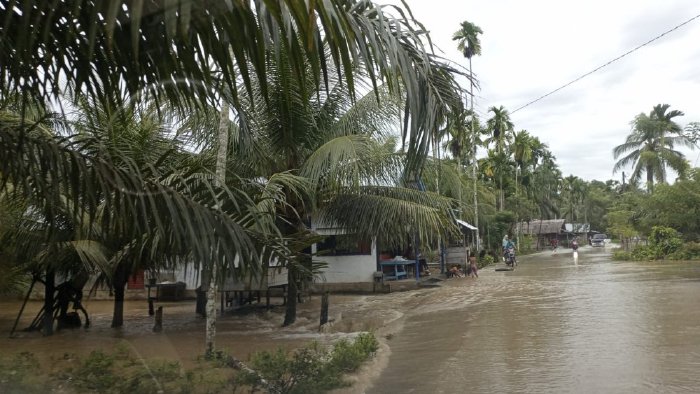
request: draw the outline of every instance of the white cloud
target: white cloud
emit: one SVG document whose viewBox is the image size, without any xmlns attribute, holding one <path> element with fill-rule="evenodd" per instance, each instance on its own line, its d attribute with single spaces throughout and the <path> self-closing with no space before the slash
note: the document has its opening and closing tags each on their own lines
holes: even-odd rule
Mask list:
<svg viewBox="0 0 700 394">
<path fill-rule="evenodd" d="M 430 30 L 433 41 L 451 61 L 466 64 L 451 37 L 465 19 L 482 27 L 482 56 L 473 58 L 474 69 L 482 88 L 477 94 L 477 109 L 483 116 L 489 107 L 503 105 L 511 111 L 593 69 L 700 13 L 700 3 L 694 0 L 680 0 L 660 2 L 655 0 L 626 1 L 592 0 L 577 3 L 553 0 L 466 2 L 462 0 L 406 0 L 417 18 Z M 649 111 L 657 103 L 667 103 L 687 114 L 679 120 L 681 124 L 700 120 L 700 52 L 697 45 L 700 40 L 700 18 L 563 90 L 512 115 L 517 129 L 526 129 L 549 145 L 565 175 L 572 174 L 588 179 L 604 180 L 612 177 L 613 159 L 612 148 L 623 142 L 630 129 L 629 123 L 637 113 Z M 688 152 L 688 158 L 694 163 L 697 153 Z"/>
</svg>

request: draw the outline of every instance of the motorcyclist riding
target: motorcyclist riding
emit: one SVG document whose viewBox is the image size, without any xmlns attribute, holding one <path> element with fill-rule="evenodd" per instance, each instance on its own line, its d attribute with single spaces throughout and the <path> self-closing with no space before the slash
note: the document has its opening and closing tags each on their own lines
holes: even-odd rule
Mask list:
<svg viewBox="0 0 700 394">
<path fill-rule="evenodd" d="M 507 265 L 515 265 L 515 245 L 508 237 L 508 235 L 505 235 L 502 245 L 503 247 L 503 253 L 504 259 Z"/>
</svg>

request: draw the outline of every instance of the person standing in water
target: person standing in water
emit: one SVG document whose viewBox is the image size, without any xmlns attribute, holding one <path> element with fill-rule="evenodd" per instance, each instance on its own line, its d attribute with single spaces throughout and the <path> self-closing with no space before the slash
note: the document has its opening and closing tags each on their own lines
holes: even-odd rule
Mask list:
<svg viewBox="0 0 700 394">
<path fill-rule="evenodd" d="M 476 259 L 474 252 L 470 252 L 469 258 L 470 272 L 469 276 L 473 278 L 478 278 L 478 269 Z"/>
</svg>

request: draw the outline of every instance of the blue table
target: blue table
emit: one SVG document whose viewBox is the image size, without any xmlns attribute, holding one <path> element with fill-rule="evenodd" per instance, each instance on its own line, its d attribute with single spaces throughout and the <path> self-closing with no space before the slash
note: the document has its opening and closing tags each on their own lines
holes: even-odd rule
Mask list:
<svg viewBox="0 0 700 394">
<path fill-rule="evenodd" d="M 402 278 L 407 278 L 408 274 L 406 270 L 406 266 L 414 265 L 416 261 L 406 260 L 387 260 L 385 261 L 379 262 L 383 272 L 385 267 L 393 270 L 389 274 L 384 276 L 385 279 L 390 280 L 397 280 Z"/>
</svg>

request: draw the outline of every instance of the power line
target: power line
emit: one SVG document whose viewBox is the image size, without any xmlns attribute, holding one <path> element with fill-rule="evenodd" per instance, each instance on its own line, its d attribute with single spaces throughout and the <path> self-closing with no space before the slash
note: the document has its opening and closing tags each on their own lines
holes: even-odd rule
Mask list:
<svg viewBox="0 0 700 394">
<path fill-rule="evenodd" d="M 640 45 L 619 56 L 596 68 L 584 74 L 560 87 L 529 102 L 511 112 L 512 114 L 537 102 L 561 90 L 586 77 L 617 61 L 626 56 L 657 40 L 687 24 L 688 24 L 696 19 L 700 18 L 700 14 L 699 14 L 663 33 Z"/>
</svg>

